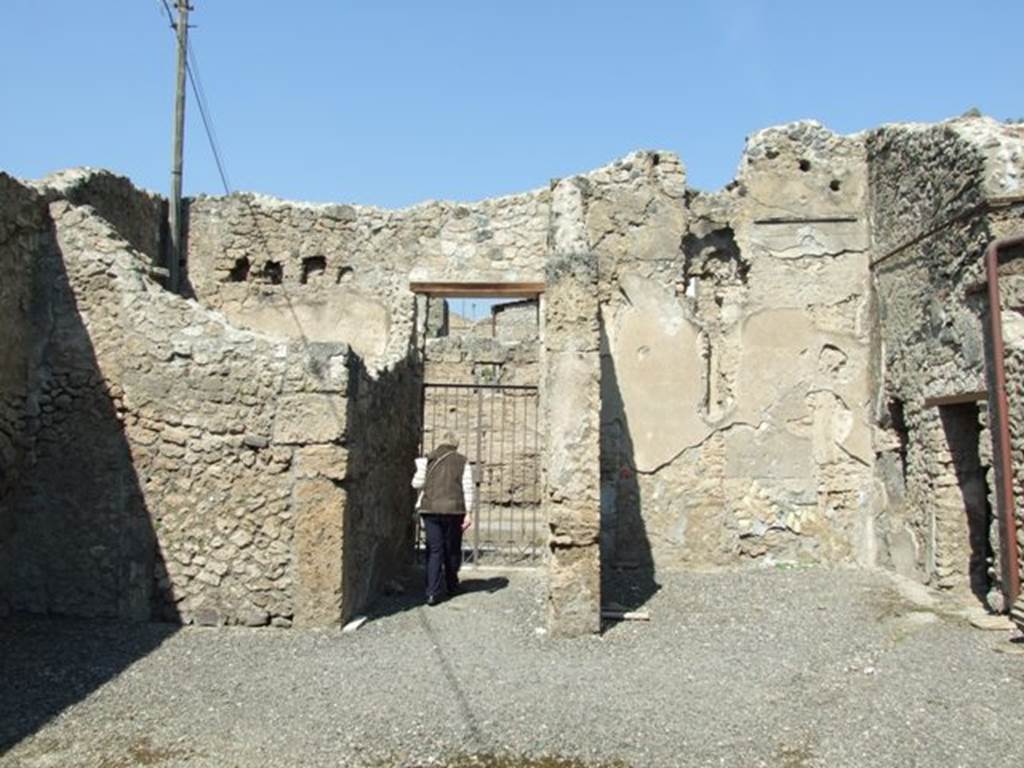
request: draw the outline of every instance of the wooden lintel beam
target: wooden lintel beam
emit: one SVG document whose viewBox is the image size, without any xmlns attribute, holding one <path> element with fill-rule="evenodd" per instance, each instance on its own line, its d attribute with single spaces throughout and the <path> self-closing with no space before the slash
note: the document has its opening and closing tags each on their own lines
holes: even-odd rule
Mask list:
<svg viewBox="0 0 1024 768">
<path fill-rule="evenodd" d="M 987 400 L 988 393 L 984 390 L 979 390 L 954 394 L 930 397 L 925 399 L 924 403 L 926 407 L 931 407 L 969 403 Z"/>
<path fill-rule="evenodd" d="M 849 216 L 839 215 L 837 216 L 807 217 L 774 217 L 757 219 L 752 222 L 756 225 L 794 225 L 817 224 L 829 224 L 856 223 L 860 220 L 854 216 Z"/>
<path fill-rule="evenodd" d="M 479 298 L 531 298 L 543 293 L 545 289 L 544 283 L 534 282 L 425 282 L 411 281 L 409 285 L 411 292 L 432 296 Z"/>
</svg>

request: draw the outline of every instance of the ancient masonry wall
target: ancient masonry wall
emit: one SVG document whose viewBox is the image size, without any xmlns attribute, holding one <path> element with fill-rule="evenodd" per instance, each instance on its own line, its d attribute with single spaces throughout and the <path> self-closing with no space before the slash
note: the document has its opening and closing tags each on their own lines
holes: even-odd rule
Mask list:
<svg viewBox="0 0 1024 768">
<path fill-rule="evenodd" d="M 393 568 L 391 551 L 376 551 L 372 539 L 380 530 L 389 542 L 398 542 L 387 521 L 408 520 L 390 504 L 373 510 L 378 519 L 368 526 L 362 509 L 392 495 L 372 472 L 347 459 L 352 438 L 389 444 L 365 453 L 389 459 L 401 442 L 391 433 L 367 439 L 366 409 L 405 392 L 404 384 L 378 380 L 364 385 L 359 360 L 343 345 L 303 345 L 232 328 L 220 315 L 166 292 L 150 278 L 150 256 L 134 249 L 95 209 L 60 199 L 44 184 L 45 197 L 4 177 L 3 225 L 15 233 L 11 258 L 20 258 L 33 287 L 20 290 L 21 301 L 3 305 L 15 328 L 25 328 L 20 354 L 28 366 L 4 365 L 4 412 L 12 422 L 22 461 L 13 463 L 17 482 L 0 497 L 0 603 L 16 610 L 137 619 L 156 617 L 195 623 L 336 624 L 360 605 Z M 365 575 L 345 583 L 344 547 L 359 547 Z M 356 500 L 339 506 L 337 492 L 324 504 L 324 483 Z M 133 232 L 147 231 L 146 220 L 127 226 Z M 6 455 L 3 478 L 12 476 Z"/>
<path fill-rule="evenodd" d="M 163 590 L 182 615 L 220 621 L 332 621 L 365 600 L 402 556 L 411 499 L 408 483 L 419 430 L 419 386 L 425 365 L 477 366 L 475 351 L 417 337 L 440 320 L 409 289 L 410 281 L 538 282 L 573 273 L 571 292 L 592 284 L 600 368 L 598 408 L 601 560 L 613 566 L 674 567 L 779 561 L 884 563 L 921 578 L 952 585 L 965 570 L 964 513 L 991 458 L 988 412 L 932 408 L 935 397 L 967 397 L 988 385 L 979 254 L 990 238 L 1019 230 L 1020 203 L 991 201 L 1021 194 L 1021 128 L 969 117 L 930 127 L 898 126 L 843 138 L 810 121 L 769 129 L 749 138 L 735 183 L 712 195 L 687 189 L 684 168 L 671 153 L 646 151 L 532 192 L 469 204 L 430 202 L 403 210 L 293 203 L 247 194 L 189 202 L 186 302 L 163 293 L 149 276 L 161 246 L 162 201 L 108 174 L 71 171 L 30 188 L 7 180 L 0 257 L 12 265 L 33 262 L 33 277 L 5 282 L 3 313 L 20 342 L 5 348 L 0 385 L 1 545 L 33 556 L 5 560 L 0 578 L 38 605 L 102 604 L 104 612 L 135 614 Z M 105 572 L 90 598 L 60 599 L 72 583 L 45 555 L 54 519 L 82 517 L 89 493 L 97 499 L 98 529 L 134 532 L 87 546 L 81 572 Z M 1012 392 L 1020 389 L 1024 355 L 1013 261 L 1006 263 L 1005 321 Z M 65 428 L 83 434 L 106 424 L 110 444 L 76 468 L 57 451 Z M 491 367 L 498 377 L 535 375 L 545 389 L 551 365 L 514 355 Z M 565 441 L 566 461 L 589 467 L 591 443 Z M 1024 452 L 1024 420 L 1012 395 L 1016 452 Z M 541 329 L 549 353 L 568 340 Z M 156 542 L 164 562 L 135 557 Z M 48 488 L 33 479 L 47 475 L 66 478 Z"/>
<path fill-rule="evenodd" d="M 188 275 L 198 300 L 221 310 L 241 326 L 321 341 L 349 341 L 370 368 L 404 359 L 414 338 L 415 298 L 409 291 L 409 280 L 535 281 L 542 274 L 547 234 L 547 191 L 472 204 L 428 203 L 405 210 L 391 211 L 358 206 L 294 204 L 259 196 L 237 195 L 225 199 L 198 198 L 189 207 Z"/>
<path fill-rule="evenodd" d="M 688 192 L 678 163 L 666 155 L 646 154 L 583 179 L 588 242 L 600 258 L 603 349 L 602 490 L 605 549 L 620 564 L 669 566 L 748 562 L 762 557 L 804 561 L 871 560 L 868 526 L 873 500 L 870 488 L 870 361 L 871 299 L 867 274 L 867 231 L 863 213 L 866 172 L 862 139 L 837 137 L 814 123 L 802 123 L 762 132 L 749 139 L 737 181 L 719 195 Z"/>
<path fill-rule="evenodd" d="M 165 260 L 167 202 L 158 195 L 136 188 L 129 179 L 104 170 L 77 168 L 58 172 L 32 185 L 49 201 L 64 199 L 77 206 L 89 206 L 100 216 L 105 219 L 134 250 L 146 256 L 152 265 L 162 265 Z"/>
<path fill-rule="evenodd" d="M 424 380 L 428 382 L 469 384 L 476 383 L 537 386 L 539 381 L 538 364 L 539 339 L 535 333 L 532 338 L 514 342 L 477 336 L 451 336 L 428 340 L 424 352 Z"/>
<path fill-rule="evenodd" d="M 870 520 L 877 511 L 871 484 L 871 299 L 867 268 L 866 169 L 863 137 L 841 138 L 809 122 L 764 132 L 751 139 L 737 183 L 718 196 L 688 193 L 681 163 L 670 153 L 638 152 L 605 168 L 556 183 L 562 199 L 556 208 L 551 189 L 472 204 L 429 203 L 402 211 L 292 204 L 251 196 L 196 199 L 190 208 L 189 273 L 198 297 L 242 325 L 276 333 L 352 342 L 370 366 L 402 357 L 411 345 L 416 309 L 409 281 L 543 282 L 545 265 L 568 239 L 596 256 L 602 317 L 602 512 L 607 556 L 620 564 L 725 564 L 764 556 L 815 561 L 871 558 Z"/>
<path fill-rule="evenodd" d="M 999 200 L 1020 193 L 1024 176 L 1024 129 L 984 119 L 963 119 L 936 126 L 890 126 L 872 133 L 868 143 L 870 172 L 874 275 L 879 300 L 880 392 L 877 472 L 885 513 L 877 518 L 881 563 L 949 588 L 967 584 L 970 549 L 966 508 L 987 504 L 995 511 L 995 481 L 990 430 L 994 417 L 982 394 L 991 386 L 988 341 L 983 251 L 992 238 L 1022 229 L 1020 204 L 1003 207 Z M 1014 351 L 1008 351 L 1008 390 L 1019 394 L 1024 384 Z M 1002 298 L 1009 312 L 1003 324 L 1015 351 L 1021 337 L 1012 330 L 1020 323 L 1006 295 Z M 1012 426 L 1020 431 L 1019 398 L 1011 394 Z M 994 550 L 998 551 L 995 525 L 991 526 Z M 1016 491 L 1018 510 L 1022 499 L 1019 487 Z"/>
<path fill-rule="evenodd" d="M 16 528 L 11 500 L 20 482 L 28 442 L 25 436 L 29 418 L 30 372 L 34 342 L 32 318 L 32 264 L 35 256 L 48 242 L 49 232 L 46 226 L 45 207 L 37 195 L 6 174 L 0 173 L 0 272 L 5 276 L 0 283 L 0 326 L 3 330 L 3 342 L 0 346 L 0 553 L 7 553 Z M 0 584 L 10 583 L 15 562 L 9 557 L 0 557 Z M 0 590 L 0 617 L 11 609 L 8 595 Z"/>
<path fill-rule="evenodd" d="M 405 571 L 410 560 L 413 544 L 415 495 L 409 483 L 420 437 L 419 407 L 421 390 L 420 367 L 411 357 L 374 372 L 368 371 L 362 360 L 354 359 L 350 378 L 348 396 L 347 465 L 342 486 L 348 493 L 344 509 L 344 592 L 343 621 L 347 619 Z M 315 539 L 310 539 L 311 547 L 320 547 Z"/>
</svg>

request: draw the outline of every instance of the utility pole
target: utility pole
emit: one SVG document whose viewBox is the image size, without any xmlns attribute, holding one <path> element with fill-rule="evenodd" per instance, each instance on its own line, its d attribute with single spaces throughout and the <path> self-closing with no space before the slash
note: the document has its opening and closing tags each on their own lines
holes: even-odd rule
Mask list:
<svg viewBox="0 0 1024 768">
<path fill-rule="evenodd" d="M 187 37 L 189 5 L 187 0 L 178 0 L 177 41 L 178 50 L 173 135 L 171 194 L 169 209 L 169 224 L 171 245 L 168 269 L 168 289 L 176 293 L 180 287 L 182 252 L 182 164 L 185 104 L 185 87 L 187 56 Z"/>
</svg>

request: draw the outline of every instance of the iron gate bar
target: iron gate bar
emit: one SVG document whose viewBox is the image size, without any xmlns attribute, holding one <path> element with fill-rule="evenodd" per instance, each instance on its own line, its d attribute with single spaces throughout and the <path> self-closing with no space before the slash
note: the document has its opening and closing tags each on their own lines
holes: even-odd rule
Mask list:
<svg viewBox="0 0 1024 768">
<path fill-rule="evenodd" d="M 539 395 L 538 399 L 534 406 L 534 492 L 530 495 L 536 499 L 540 500 L 541 496 L 540 479 L 541 471 L 541 401 Z M 537 508 L 541 506 L 540 504 L 534 504 L 534 524 L 531 525 L 536 535 L 537 530 Z"/>
<path fill-rule="evenodd" d="M 492 557 L 504 567 L 525 561 L 535 563 L 542 551 L 538 543 L 539 468 L 537 453 L 539 442 L 539 389 L 536 385 L 423 382 L 421 401 L 424 411 L 420 444 L 424 455 L 437 447 L 438 435 L 450 430 L 465 438 L 465 452 L 473 463 L 475 495 L 473 506 L 475 529 L 466 550 L 466 561 L 475 567 L 489 564 Z M 424 412 L 429 408 L 434 412 L 428 415 Z"/>
<path fill-rule="evenodd" d="M 473 390 L 477 389 L 492 390 L 522 390 L 537 391 L 538 387 L 534 385 L 489 384 L 485 383 L 474 384 L 472 383 L 447 383 L 425 382 L 422 386 L 429 387 L 451 389 L 469 389 Z"/>
</svg>

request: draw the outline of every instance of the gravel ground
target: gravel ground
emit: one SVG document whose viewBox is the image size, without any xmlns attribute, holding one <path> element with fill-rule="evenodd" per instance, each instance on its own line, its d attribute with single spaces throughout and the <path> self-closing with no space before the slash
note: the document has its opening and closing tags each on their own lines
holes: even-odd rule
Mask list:
<svg viewBox="0 0 1024 768">
<path fill-rule="evenodd" d="M 971 629 L 961 613 L 881 573 L 842 569 L 764 570 L 741 572 L 673 574 L 659 578 L 663 587 L 645 604 L 652 621 L 618 623 L 598 637 L 561 641 L 543 634 L 542 581 L 531 572 L 469 575 L 469 593 L 429 609 L 411 595 L 384 597 L 356 632 L 180 628 L 158 625 L 114 626 L 82 621 L 18 620 L 0 626 L 0 766 L 92 766 L 106 768 L 200 766 L 452 766 L 580 768 L 602 766 L 1019 766 L 1024 755 L 1024 656 L 993 653 L 1009 646 L 1006 633 Z"/>
</svg>

